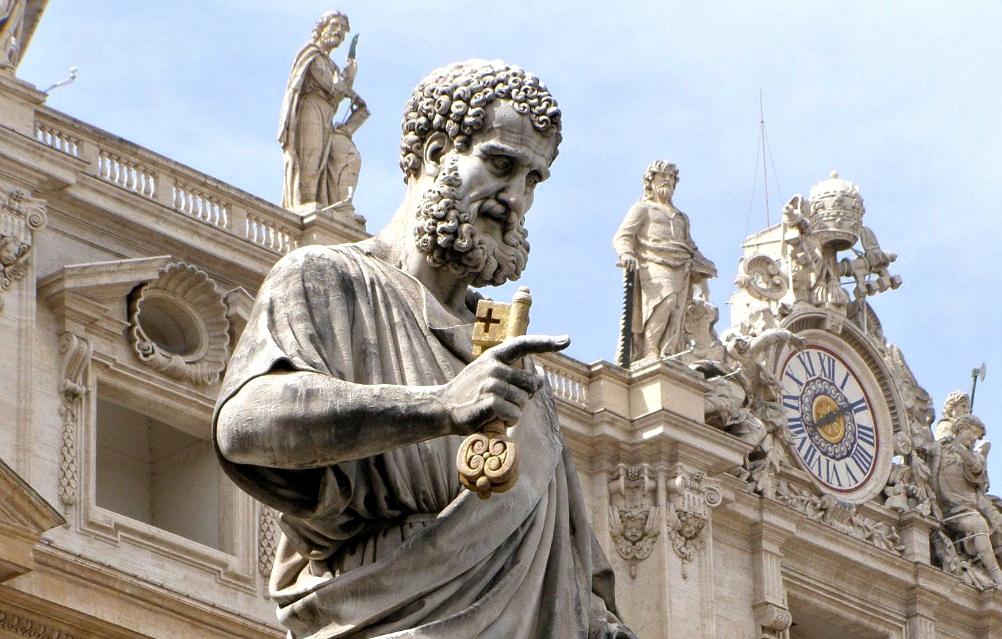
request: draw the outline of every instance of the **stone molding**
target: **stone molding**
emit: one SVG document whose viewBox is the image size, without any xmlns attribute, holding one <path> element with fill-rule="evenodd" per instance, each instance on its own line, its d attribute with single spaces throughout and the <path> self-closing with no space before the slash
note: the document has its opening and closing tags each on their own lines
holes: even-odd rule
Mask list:
<svg viewBox="0 0 1002 639">
<path fill-rule="evenodd" d="M 65 523 L 64 518 L 22 478 L 12 469 L 0 459 L 0 583 L 30 571 L 34 568 L 34 546 L 38 543 L 45 532 Z"/>
<path fill-rule="evenodd" d="M 30 256 L 35 232 L 45 227 L 47 223 L 46 205 L 44 201 L 30 196 L 26 191 L 16 188 L 0 185 L 0 312 L 4 306 L 3 294 L 17 282 L 21 280 L 29 272 Z"/>
<path fill-rule="evenodd" d="M 74 506 L 77 502 L 78 479 L 77 442 L 83 414 L 83 398 L 88 393 L 87 374 L 89 369 L 92 349 L 88 340 L 68 332 L 61 334 L 59 342 L 59 351 L 63 357 L 60 396 L 61 404 L 59 410 L 63 425 L 61 448 L 59 491 L 60 500 L 66 506 Z"/>
</svg>

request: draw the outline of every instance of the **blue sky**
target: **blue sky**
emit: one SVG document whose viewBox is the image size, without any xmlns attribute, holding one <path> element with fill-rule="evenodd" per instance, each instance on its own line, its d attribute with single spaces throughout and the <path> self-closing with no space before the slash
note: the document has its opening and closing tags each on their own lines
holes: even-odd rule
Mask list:
<svg viewBox="0 0 1002 639">
<path fill-rule="evenodd" d="M 998 113 L 1002 84 L 1002 3 L 986 1 L 932 2 L 620 2 L 613 11 L 607 3 L 470 2 L 453 3 L 194 0 L 138 3 L 121 0 L 50 0 L 18 75 L 44 89 L 79 66 L 78 82 L 52 92 L 48 105 L 273 202 L 281 198 L 282 158 L 276 137 L 279 108 L 292 58 L 323 11 L 337 7 L 349 15 L 353 34 L 360 34 L 356 88 L 374 113 L 355 138 L 364 160 L 355 205 L 374 233 L 391 217 L 404 191 L 397 161 L 401 109 L 414 85 L 435 66 L 470 58 L 502 58 L 537 73 L 555 94 L 564 114 L 564 141 L 550 180 L 540 187 L 528 221 L 533 254 L 522 282 L 534 291 L 533 331 L 571 334 L 570 355 L 587 362 L 614 357 L 622 299 L 621 280 L 610 241 L 627 208 L 641 195 L 640 176 L 653 158 L 676 162 L 682 175 L 674 203 L 691 218 L 693 237 L 721 274 L 710 288 L 724 328 L 729 324 L 727 304 L 743 238 L 766 226 L 761 171 L 756 179 L 761 89 L 772 158 L 769 168 L 772 222 L 790 195 L 807 192 L 834 169 L 860 186 L 867 210 L 865 219 L 884 247 L 900 256 L 891 269 L 905 280 L 902 288 L 870 299 L 889 340 L 900 346 L 919 381 L 935 398 L 937 413 L 950 390 L 969 390 L 971 368 L 987 361 L 989 374 L 977 394 L 975 410 L 988 424 L 989 437 L 1002 442 L 1002 348 L 999 341 L 1001 216 L 992 209 L 1002 198 L 1002 125 Z M 994 462 L 994 484 L 1002 490 L 1002 462 Z M 493 295 L 509 298 L 510 286 Z M 333 53 L 343 63 L 346 47 Z"/>
</svg>

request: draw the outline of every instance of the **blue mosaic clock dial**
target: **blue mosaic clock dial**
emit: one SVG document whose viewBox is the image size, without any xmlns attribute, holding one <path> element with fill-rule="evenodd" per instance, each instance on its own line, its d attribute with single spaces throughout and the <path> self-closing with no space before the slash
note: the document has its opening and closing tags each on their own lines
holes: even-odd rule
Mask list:
<svg viewBox="0 0 1002 639">
<path fill-rule="evenodd" d="M 882 458 L 873 399 L 879 390 L 869 370 L 856 370 L 834 351 L 822 346 L 810 345 L 801 351 L 790 353 L 781 368 L 782 402 L 791 441 L 791 450 L 799 460 L 801 466 L 827 490 L 837 494 L 850 494 L 858 491 L 870 481 L 878 462 Z"/>
</svg>

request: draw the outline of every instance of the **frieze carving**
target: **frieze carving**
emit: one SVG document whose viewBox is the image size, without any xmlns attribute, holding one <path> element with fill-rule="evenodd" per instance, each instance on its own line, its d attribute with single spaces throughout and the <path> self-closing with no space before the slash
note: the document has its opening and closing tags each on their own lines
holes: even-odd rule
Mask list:
<svg viewBox="0 0 1002 639">
<path fill-rule="evenodd" d="M 270 577 L 276 553 L 280 532 L 278 525 L 278 511 L 262 504 L 260 507 L 259 520 L 258 570 L 261 575 L 266 578 Z"/>
<path fill-rule="evenodd" d="M 183 263 L 168 265 L 160 270 L 158 278 L 139 287 L 131 294 L 129 308 L 130 340 L 137 357 L 145 364 L 174 379 L 201 384 L 215 383 L 224 369 L 229 356 L 229 323 L 226 304 L 214 283 L 204 271 Z"/>
<path fill-rule="evenodd" d="M 45 621 L 22 614 L 0 609 L 0 630 L 18 636 L 34 639 L 77 639 L 78 635 L 48 625 Z"/>
<path fill-rule="evenodd" d="M 92 348 L 87 340 L 70 333 L 62 333 L 59 342 L 59 351 L 62 355 L 62 376 L 60 386 L 60 396 L 61 404 L 59 410 L 63 425 L 61 448 L 59 491 L 60 501 L 67 506 L 71 506 L 77 503 L 77 492 L 78 480 L 76 444 L 82 415 L 83 399 L 87 392 L 86 374 L 90 363 Z"/>
<path fill-rule="evenodd" d="M 44 201 L 32 197 L 22 189 L 0 188 L 0 312 L 4 306 L 3 294 L 15 283 L 23 278 L 29 270 L 29 258 L 33 242 L 33 232 L 43 228 L 47 223 L 46 207 Z"/>
<path fill-rule="evenodd" d="M 785 480 L 780 480 L 777 484 L 775 499 L 806 515 L 808 519 L 828 525 L 850 536 L 870 543 L 877 547 L 900 555 L 903 549 L 898 528 L 872 519 L 857 513 L 854 505 L 842 501 L 827 493 L 819 494 L 796 486 Z"/>
<path fill-rule="evenodd" d="M 629 562 L 631 577 L 636 578 L 638 561 L 642 561 L 650 556 L 661 528 L 661 510 L 649 464 L 631 467 L 619 464 L 610 481 L 610 522 L 612 538 L 618 553 L 623 559 Z"/>
<path fill-rule="evenodd" d="M 667 486 L 667 533 L 676 554 L 681 560 L 681 574 L 684 580 L 688 577 L 686 565 L 694 560 L 695 553 L 705 546 L 705 529 L 710 517 L 710 508 L 719 505 L 722 500 L 720 489 L 706 482 L 703 472 L 690 473 L 680 467 L 676 476 Z"/>
</svg>

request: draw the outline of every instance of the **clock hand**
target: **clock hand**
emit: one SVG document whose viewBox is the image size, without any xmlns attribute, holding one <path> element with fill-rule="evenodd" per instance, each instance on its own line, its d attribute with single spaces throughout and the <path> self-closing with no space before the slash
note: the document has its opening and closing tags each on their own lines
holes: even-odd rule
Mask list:
<svg viewBox="0 0 1002 639">
<path fill-rule="evenodd" d="M 846 416 L 852 412 L 852 406 L 848 406 L 843 408 L 837 408 L 827 413 L 813 424 L 815 428 L 820 428 L 828 425 L 832 423 L 841 416 Z"/>
</svg>

